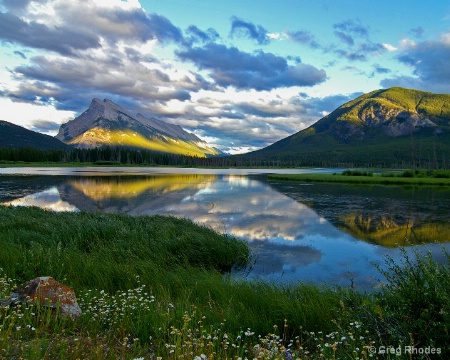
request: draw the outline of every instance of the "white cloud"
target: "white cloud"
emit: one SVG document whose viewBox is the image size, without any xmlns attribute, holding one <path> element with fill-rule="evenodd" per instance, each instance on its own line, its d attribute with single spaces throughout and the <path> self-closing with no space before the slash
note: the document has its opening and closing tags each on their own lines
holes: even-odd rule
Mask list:
<svg viewBox="0 0 450 360">
<path fill-rule="evenodd" d="M 414 40 L 407 38 L 405 38 L 400 40 L 399 44 L 401 48 L 407 48 L 414 47 L 416 46 L 416 42 Z"/>
<path fill-rule="evenodd" d="M 396 47 L 390 44 L 382 44 L 385 49 L 390 52 L 393 52 L 399 50 Z"/>
<path fill-rule="evenodd" d="M 272 40 L 278 40 L 280 41 L 289 39 L 289 36 L 285 33 L 269 33 L 265 35 Z"/>
<path fill-rule="evenodd" d="M 35 121 L 46 120 L 50 120 L 58 124 L 64 123 L 72 119 L 76 116 L 76 113 L 72 111 L 57 110 L 54 106 L 41 106 L 28 103 L 17 103 L 5 98 L 0 98 L 0 119 L 27 128 L 32 128 Z"/>
</svg>

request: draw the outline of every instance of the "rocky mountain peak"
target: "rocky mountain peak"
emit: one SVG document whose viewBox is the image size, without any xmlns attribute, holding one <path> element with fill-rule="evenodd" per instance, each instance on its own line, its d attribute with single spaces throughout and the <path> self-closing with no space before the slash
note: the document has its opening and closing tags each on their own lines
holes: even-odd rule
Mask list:
<svg viewBox="0 0 450 360">
<path fill-rule="evenodd" d="M 351 139 L 362 140 L 366 138 L 367 133 L 376 130 L 380 130 L 389 137 L 407 136 L 428 128 L 436 128 L 443 119 L 442 115 L 449 112 L 445 101 L 445 95 L 440 95 L 399 88 L 391 88 L 393 89 L 378 90 L 360 97 L 340 107 L 313 126 L 327 128 L 338 138 L 347 141 Z"/>
<path fill-rule="evenodd" d="M 197 154 L 203 152 L 210 154 L 218 154 L 217 150 L 212 148 L 194 134 L 185 131 L 181 126 L 164 122 L 153 117 L 149 118 L 139 113 L 134 114 L 108 99 L 101 100 L 95 97 L 86 111 L 76 118 L 61 126 L 56 138 L 66 143 L 74 144 L 80 148 L 90 148 L 105 145 L 138 147 L 161 149 L 167 148 L 168 150 L 179 147 L 175 142 L 180 141 L 184 142 L 183 147 L 189 149 L 191 143 L 194 150 L 189 154 Z"/>
</svg>

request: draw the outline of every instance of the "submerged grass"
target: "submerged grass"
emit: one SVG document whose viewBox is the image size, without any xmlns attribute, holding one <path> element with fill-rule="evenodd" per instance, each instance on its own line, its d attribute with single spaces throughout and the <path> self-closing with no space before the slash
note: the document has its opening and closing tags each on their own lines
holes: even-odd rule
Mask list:
<svg viewBox="0 0 450 360">
<path fill-rule="evenodd" d="M 0 298 L 7 296 L 13 287 L 38 276 L 49 275 L 75 289 L 83 315 L 76 321 L 55 316 L 47 309 L 25 304 L 20 307 L 0 307 L 0 358 L 53 359 L 253 359 L 366 359 L 378 357 L 370 352 L 383 346 L 432 346 L 440 349 L 439 357 L 446 358 L 448 350 L 450 275 L 448 265 L 439 265 L 427 256 L 398 265 L 391 263 L 391 272 L 387 273 L 390 284 L 379 293 L 361 294 L 350 289 L 319 287 L 307 284 L 285 287 L 259 282 L 235 281 L 225 273 L 236 264 L 244 264 L 250 256 L 246 244 L 235 238 L 219 234 L 186 220 L 157 216 L 134 217 L 86 213 L 56 214 L 38 209 L 0 207 Z M 424 301 L 419 303 L 420 297 L 413 293 L 423 294 Z M 389 354 L 385 358 L 400 358 Z"/>
</svg>

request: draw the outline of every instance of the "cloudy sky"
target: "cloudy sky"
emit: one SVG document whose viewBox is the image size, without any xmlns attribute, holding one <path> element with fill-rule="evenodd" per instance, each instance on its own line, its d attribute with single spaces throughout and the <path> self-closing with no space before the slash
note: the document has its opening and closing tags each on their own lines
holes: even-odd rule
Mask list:
<svg viewBox="0 0 450 360">
<path fill-rule="evenodd" d="M 305 128 L 342 104 L 365 92 L 393 86 L 399 86 L 441 93 L 450 93 L 450 2 L 446 0 L 384 0 L 372 1 L 350 0 L 232 0 L 222 1 L 188 0 L 0 0 L 0 119 L 54 136 L 61 125 L 86 110 L 93 98 L 107 98 L 129 110 L 178 124 L 224 151 L 235 153 L 258 149 Z"/>
</svg>

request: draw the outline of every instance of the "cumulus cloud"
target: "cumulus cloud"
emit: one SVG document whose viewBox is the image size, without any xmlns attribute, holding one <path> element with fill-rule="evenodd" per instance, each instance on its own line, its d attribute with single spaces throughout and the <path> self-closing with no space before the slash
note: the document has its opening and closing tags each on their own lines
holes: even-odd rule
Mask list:
<svg viewBox="0 0 450 360">
<path fill-rule="evenodd" d="M 388 68 L 382 66 L 378 64 L 375 64 L 373 67 L 374 70 L 370 76 L 372 77 L 376 75 L 377 74 L 386 74 L 391 73 L 391 70 Z"/>
<path fill-rule="evenodd" d="M 112 49 L 108 57 L 101 59 L 99 57 L 69 58 L 36 56 L 31 59 L 31 64 L 16 67 L 13 74 L 22 81 L 16 90 L 9 90 L 9 95 L 19 99 L 28 99 L 32 96 L 36 99 L 50 97 L 65 106 L 74 109 L 68 103 L 75 100 L 78 106 L 80 98 L 84 98 L 84 103 L 88 102 L 89 98 L 101 96 L 110 97 L 116 94 L 122 97 L 132 97 L 136 101 L 163 102 L 173 99 L 186 100 L 190 99 L 190 91 L 197 91 L 208 86 L 207 82 L 198 74 L 177 72 L 174 69 L 173 74 L 166 73 L 160 68 L 150 69 L 142 64 L 136 63 L 132 60 L 122 57 L 122 53 L 115 53 Z"/>
<path fill-rule="evenodd" d="M 298 64 L 294 66 L 290 66 L 285 58 L 261 51 L 250 53 L 244 52 L 235 47 L 227 47 L 224 45 L 211 43 L 203 47 L 188 48 L 177 52 L 178 57 L 183 61 L 189 61 L 193 63 L 200 69 L 209 70 L 214 81 L 220 86 L 226 87 L 231 86 L 241 89 L 245 89 L 268 90 L 279 87 L 298 86 L 313 86 L 326 80 L 326 74 L 324 70 L 320 70 L 311 65 L 305 64 Z"/>
<path fill-rule="evenodd" d="M 334 51 L 336 52 L 335 53 L 341 57 L 345 58 L 350 61 L 365 61 L 368 59 L 367 58 L 366 54 L 354 51 L 347 51 L 342 49 L 338 49 Z"/>
<path fill-rule="evenodd" d="M 190 44 L 197 43 L 203 43 L 212 42 L 220 38 L 219 34 L 215 29 L 211 28 L 205 31 L 200 30 L 197 26 L 193 25 L 192 25 L 187 28 L 186 33 L 188 37 L 189 41 Z"/>
<path fill-rule="evenodd" d="M 230 35 L 232 36 L 245 37 L 256 41 L 260 45 L 267 45 L 270 41 L 268 35 L 267 37 L 268 32 L 265 28 L 260 25 L 255 25 L 252 23 L 233 16 Z"/>
<path fill-rule="evenodd" d="M 290 90 L 277 89 L 250 94 L 242 91 L 228 90 L 220 94 L 206 93 L 192 100 L 189 106 L 184 108 L 183 119 L 176 119 L 186 129 L 194 131 L 196 135 L 208 140 L 209 143 L 227 152 L 234 153 L 239 153 L 251 151 L 270 145 L 309 126 L 338 107 L 362 94 L 336 95 L 325 97 L 311 97 L 304 93 L 300 93 Z"/>
<path fill-rule="evenodd" d="M 308 31 L 302 30 L 298 30 L 300 31 L 290 31 L 286 33 L 287 37 L 291 40 L 297 43 L 304 45 L 308 45 L 312 48 L 313 48 L 317 49 L 321 47 L 315 39 L 314 35 Z"/>
<path fill-rule="evenodd" d="M 0 13 L 0 38 L 8 42 L 41 50 L 40 55 L 30 57 L 28 63 L 10 69 L 12 79 L 16 81 L 16 86 L 11 86 L 2 90 L 2 94 L 16 101 L 31 102 L 38 104 L 54 104 L 56 108 L 82 111 L 93 97 L 104 97 L 136 104 L 147 102 L 164 102 L 176 99 L 181 101 L 190 100 L 191 92 L 210 88 L 211 84 L 199 74 L 191 71 L 178 69 L 171 63 L 163 63 L 152 53 L 156 42 L 163 45 L 169 42 L 183 46 L 185 42 L 182 32 L 166 18 L 160 15 L 146 13 L 136 1 L 123 2 L 119 0 L 112 0 L 107 2 L 85 1 L 81 7 L 77 1 L 54 0 L 51 2 L 31 0 L 20 4 L 23 11 L 20 17 L 10 12 Z M 211 39 L 215 36 L 212 30 L 207 32 Z M 23 52 L 14 52 L 25 59 Z M 33 2 L 33 7 L 26 7 Z"/>
<path fill-rule="evenodd" d="M 1 98 L 35 109 L 51 108 L 54 112 L 48 117 L 32 110 L 26 120 L 27 128 L 46 133 L 55 132 L 61 122 L 67 121 L 88 108 L 92 98 L 108 98 L 126 109 L 178 124 L 204 138 L 221 149 L 236 152 L 256 150 L 301 130 L 320 118 L 328 108 L 314 99 L 298 96 L 299 87 L 310 87 L 325 81 L 328 77 L 324 70 L 302 62 L 299 56 L 281 56 L 265 51 L 244 51 L 232 45 L 226 46 L 217 31 L 211 28 L 204 30 L 192 24 L 183 32 L 162 15 L 146 13 L 137 1 L 108 0 L 103 2 L 91 0 L 84 1 L 82 8 L 76 0 L 4 1 L 0 18 L 0 38 L 11 45 L 11 52 L 22 59 L 21 64 L 7 69 L 13 86 L 0 86 Z M 233 17 L 231 38 L 245 37 L 255 42 L 257 47 L 270 41 L 265 27 Z M 315 37 L 306 31 L 284 33 L 287 39 L 314 47 Z M 169 60 L 159 55 L 161 50 L 166 54 L 173 51 L 178 58 Z M 65 110 L 63 118 L 54 116 L 55 110 Z"/>
<path fill-rule="evenodd" d="M 73 54 L 75 50 L 83 50 L 91 48 L 100 48 L 100 41 L 99 37 L 90 31 L 86 31 L 83 29 L 74 29 L 70 28 L 60 29 L 53 29 L 43 24 L 35 22 L 27 22 L 10 13 L 0 13 L 0 38 L 9 42 L 15 43 L 26 46 L 54 51 L 64 55 Z M 61 41 L 62 38 L 67 40 Z"/>
<path fill-rule="evenodd" d="M 334 35 L 340 40 L 344 43 L 350 46 L 353 46 L 354 44 L 354 40 L 352 36 L 341 31 L 334 31 Z"/>
<path fill-rule="evenodd" d="M 361 25 L 359 21 L 355 21 L 350 19 L 341 23 L 335 24 L 333 26 L 334 30 L 334 34 L 342 44 L 343 44 L 347 47 L 343 48 L 338 47 L 333 50 L 335 54 L 350 61 L 367 61 L 368 56 L 377 56 L 387 51 L 393 50 L 389 46 L 389 45 L 371 42 L 370 37 L 369 30 L 366 26 Z"/>
<path fill-rule="evenodd" d="M 57 132 L 60 126 L 60 125 L 54 122 L 46 120 L 36 120 L 32 122 L 32 126 L 31 130 L 44 133 L 53 132 Z"/>
<path fill-rule="evenodd" d="M 23 59 L 27 59 L 26 55 L 22 52 L 20 51 L 14 51 L 14 55 L 15 54 L 19 56 Z"/>
<path fill-rule="evenodd" d="M 430 91 L 450 93 L 450 68 L 447 61 L 450 57 L 450 33 L 446 33 L 441 35 L 439 39 L 419 42 L 407 41 L 402 41 L 401 53 L 397 56 L 397 60 L 411 68 L 413 76 L 399 76 L 383 80 L 382 85 L 387 87 L 390 86 L 399 86 L 412 87 Z"/>
<path fill-rule="evenodd" d="M 95 5 L 95 0 L 86 0 L 81 7 L 77 2 L 72 1 L 54 0 L 50 11 L 54 12 L 52 17 L 45 13 L 46 8 L 42 8 L 40 12 L 36 13 L 28 12 L 23 19 L 12 12 L 0 13 L 0 38 L 9 42 L 15 43 L 34 48 L 53 51 L 63 55 L 75 55 L 77 50 L 97 49 L 101 48 L 104 41 L 114 43 L 121 41 L 144 43 L 151 40 L 156 40 L 162 43 L 174 42 L 179 43 L 184 41 L 183 35 L 180 29 L 176 27 L 165 17 L 157 14 L 148 14 L 142 8 L 129 6 L 127 7 L 113 6 L 115 2 L 111 2 L 112 6 L 106 8 Z"/>
<path fill-rule="evenodd" d="M 416 27 L 409 30 L 409 33 L 413 35 L 414 37 L 418 38 L 422 38 L 425 32 L 425 31 L 422 27 L 418 26 L 420 27 Z"/>
<path fill-rule="evenodd" d="M 383 47 L 389 52 L 393 52 L 399 49 L 396 48 L 396 47 L 390 44 L 382 44 Z"/>
<path fill-rule="evenodd" d="M 320 98 L 321 97 L 309 97 L 307 96 L 303 98 L 305 109 L 308 113 L 314 116 L 318 117 L 329 113 L 333 111 L 342 105 L 362 95 L 362 92 L 356 92 L 347 95 L 343 94 L 332 95 Z"/>
<path fill-rule="evenodd" d="M 351 19 L 348 20 L 341 23 L 334 24 L 332 27 L 338 31 L 348 34 L 353 34 L 362 37 L 367 37 L 369 33 L 368 29 L 359 23 L 359 21 L 355 21 Z"/>
</svg>

